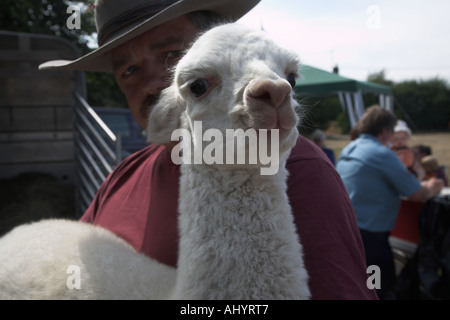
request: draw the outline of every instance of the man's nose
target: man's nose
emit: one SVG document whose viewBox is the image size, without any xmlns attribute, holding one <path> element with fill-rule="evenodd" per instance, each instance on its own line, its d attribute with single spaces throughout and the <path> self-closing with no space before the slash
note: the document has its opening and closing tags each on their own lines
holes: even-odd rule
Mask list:
<svg viewBox="0 0 450 320">
<path fill-rule="evenodd" d="M 142 68 L 142 76 L 140 84 L 142 92 L 147 95 L 152 95 L 160 93 L 161 91 L 169 86 L 169 73 L 166 67 L 160 66 L 156 66 L 150 63 L 145 63 Z"/>
</svg>

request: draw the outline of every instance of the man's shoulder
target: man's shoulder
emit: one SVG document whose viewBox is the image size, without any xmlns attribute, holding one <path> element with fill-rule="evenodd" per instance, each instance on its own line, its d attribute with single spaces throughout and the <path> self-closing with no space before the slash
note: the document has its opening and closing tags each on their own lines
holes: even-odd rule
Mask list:
<svg viewBox="0 0 450 320">
<path fill-rule="evenodd" d="M 333 185 L 339 181 L 340 179 L 333 164 L 325 153 L 316 144 L 304 137 L 299 137 L 299 138 L 286 163 L 286 167 L 289 172 L 289 184 L 296 183 L 304 187 L 306 181 L 309 188 L 314 189 L 315 187 L 320 188 L 326 185 Z"/>
<path fill-rule="evenodd" d="M 365 134 L 359 138 L 350 142 L 341 152 L 341 156 L 345 157 L 349 156 L 353 158 L 358 158 L 358 159 L 367 163 L 375 163 L 382 159 L 382 163 L 385 163 L 386 160 L 390 160 L 396 155 L 389 148 L 384 145 L 376 138 L 370 135 Z"/>
<path fill-rule="evenodd" d="M 166 160 L 170 159 L 170 155 L 166 148 L 162 145 L 152 144 L 134 153 L 122 160 L 119 164 L 114 170 L 112 174 L 115 175 L 121 175 L 125 174 L 129 172 L 138 172 L 144 171 L 148 169 L 152 170 L 152 168 L 156 163 L 161 164 L 165 164 L 170 165 L 172 162 Z"/>
<path fill-rule="evenodd" d="M 161 156 L 162 155 L 166 153 L 167 153 L 167 149 L 163 145 L 157 144 L 151 144 L 146 147 L 132 154 L 123 160 L 122 162 L 130 162 L 135 161 L 138 159 L 144 159 Z"/>
<path fill-rule="evenodd" d="M 325 153 L 315 144 L 311 141 L 303 136 L 299 136 L 297 140 L 296 144 L 291 151 L 291 152 L 287 161 L 288 166 L 293 163 L 304 160 L 313 160 L 324 161 L 329 162 L 329 160 Z"/>
</svg>

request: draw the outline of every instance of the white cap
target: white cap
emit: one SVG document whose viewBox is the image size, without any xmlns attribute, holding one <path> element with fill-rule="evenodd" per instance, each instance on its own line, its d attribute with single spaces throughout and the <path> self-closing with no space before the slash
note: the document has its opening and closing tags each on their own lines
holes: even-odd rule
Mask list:
<svg viewBox="0 0 450 320">
<path fill-rule="evenodd" d="M 408 126 L 406 122 L 402 120 L 398 120 L 396 125 L 394 129 L 394 132 L 405 132 L 409 135 L 407 136 L 411 136 L 412 133 Z"/>
</svg>

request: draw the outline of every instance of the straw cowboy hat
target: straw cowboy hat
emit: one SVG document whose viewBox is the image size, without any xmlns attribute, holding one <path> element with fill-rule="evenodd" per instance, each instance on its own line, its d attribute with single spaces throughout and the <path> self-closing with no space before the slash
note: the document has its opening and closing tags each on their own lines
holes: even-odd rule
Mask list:
<svg viewBox="0 0 450 320">
<path fill-rule="evenodd" d="M 236 21 L 254 7 L 261 0 L 96 0 L 94 7 L 95 18 L 98 35 L 99 48 L 75 60 L 55 60 L 46 62 L 40 65 L 38 69 L 78 70 L 104 72 L 112 71 L 108 52 L 114 48 L 159 25 L 193 11 L 211 11 L 228 20 Z"/>
</svg>

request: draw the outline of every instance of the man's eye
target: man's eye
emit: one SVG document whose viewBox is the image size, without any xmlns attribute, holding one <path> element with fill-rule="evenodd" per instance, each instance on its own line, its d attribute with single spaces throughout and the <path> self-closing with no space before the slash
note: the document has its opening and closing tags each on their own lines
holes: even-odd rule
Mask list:
<svg viewBox="0 0 450 320">
<path fill-rule="evenodd" d="M 168 52 L 165 61 L 166 67 L 171 67 L 175 65 L 181 58 L 183 54 L 183 50 L 174 50 L 176 51 L 172 51 Z"/>
<path fill-rule="evenodd" d="M 168 58 L 177 59 L 181 57 L 183 52 L 182 50 L 174 50 L 176 51 L 172 51 L 168 53 Z"/>
<path fill-rule="evenodd" d="M 138 71 L 138 67 L 136 66 L 132 66 L 128 67 L 124 72 L 123 75 L 124 77 L 128 77 L 132 75 L 137 69 Z"/>
</svg>

